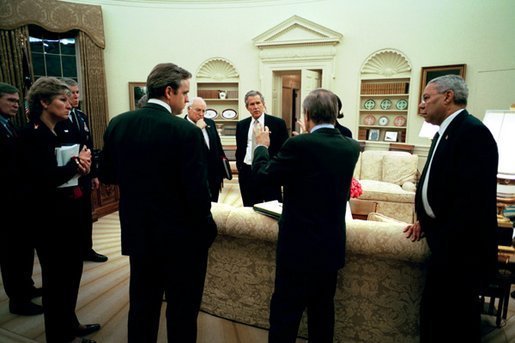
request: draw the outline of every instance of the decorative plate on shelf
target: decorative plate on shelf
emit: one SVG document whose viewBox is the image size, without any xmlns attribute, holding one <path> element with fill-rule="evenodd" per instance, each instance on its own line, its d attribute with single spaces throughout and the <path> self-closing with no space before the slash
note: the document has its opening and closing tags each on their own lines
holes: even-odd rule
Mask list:
<svg viewBox="0 0 515 343">
<path fill-rule="evenodd" d="M 398 127 L 400 127 L 405 126 L 406 122 L 406 117 L 404 116 L 398 116 L 394 118 L 394 125 Z"/>
<path fill-rule="evenodd" d="M 389 121 L 388 117 L 384 116 L 381 116 L 378 121 L 378 124 L 382 126 L 386 126 L 387 125 Z"/>
<path fill-rule="evenodd" d="M 206 109 L 204 116 L 205 118 L 212 119 L 217 117 L 218 115 L 217 111 L 213 109 Z"/>
<path fill-rule="evenodd" d="M 391 108 L 392 104 L 391 100 L 387 99 L 385 99 L 381 101 L 380 105 L 381 109 L 386 110 L 387 110 Z"/>
<path fill-rule="evenodd" d="M 222 117 L 226 119 L 232 119 L 236 117 L 237 116 L 237 112 L 235 110 L 231 109 L 224 109 L 226 110 L 222 111 Z"/>
<path fill-rule="evenodd" d="M 376 104 L 374 100 L 373 99 L 369 99 L 365 101 L 363 106 L 364 106 L 365 109 L 370 110 L 374 108 Z"/>
<path fill-rule="evenodd" d="M 366 125 L 374 125 L 376 120 L 374 116 L 372 115 L 368 115 L 364 117 L 363 122 Z"/>
<path fill-rule="evenodd" d="M 399 110 L 404 110 L 408 107 L 408 103 L 407 100 L 403 99 L 401 99 L 396 102 L 396 108 Z"/>
</svg>

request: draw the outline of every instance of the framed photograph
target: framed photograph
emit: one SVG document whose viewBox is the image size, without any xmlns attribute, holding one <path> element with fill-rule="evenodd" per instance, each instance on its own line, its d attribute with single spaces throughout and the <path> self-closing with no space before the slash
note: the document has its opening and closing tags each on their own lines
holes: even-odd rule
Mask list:
<svg viewBox="0 0 515 343">
<path fill-rule="evenodd" d="M 369 132 L 368 136 L 368 140 L 374 141 L 378 141 L 379 139 L 380 134 L 380 130 L 378 129 L 370 129 Z"/>
<path fill-rule="evenodd" d="M 450 65 L 427 67 L 421 67 L 421 79 L 419 97 L 418 101 L 420 101 L 424 90 L 428 82 L 433 79 L 440 76 L 451 74 L 455 75 L 459 75 L 465 79 L 466 69 L 466 64 L 458 64 L 454 65 Z"/>
<path fill-rule="evenodd" d="M 386 131 L 385 134 L 384 141 L 393 142 L 397 142 L 398 134 L 398 132 L 396 131 Z"/>
<path fill-rule="evenodd" d="M 129 89 L 130 109 L 131 111 L 136 109 L 136 106 L 138 102 L 143 96 L 147 94 L 146 82 L 129 82 Z"/>
</svg>

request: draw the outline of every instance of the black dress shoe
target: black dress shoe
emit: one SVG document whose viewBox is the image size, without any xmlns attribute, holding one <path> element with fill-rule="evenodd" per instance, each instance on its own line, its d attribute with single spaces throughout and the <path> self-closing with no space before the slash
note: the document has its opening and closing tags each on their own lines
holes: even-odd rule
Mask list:
<svg viewBox="0 0 515 343">
<path fill-rule="evenodd" d="M 105 262 L 109 259 L 108 258 L 107 256 L 96 253 L 94 250 L 90 250 L 84 257 L 84 261 L 89 261 L 102 263 L 100 262 Z"/>
<path fill-rule="evenodd" d="M 96 343 L 96 341 L 91 339 L 86 338 L 82 338 L 81 343 Z"/>
<path fill-rule="evenodd" d="M 35 304 L 29 301 L 27 302 L 14 302 L 10 301 L 9 304 L 9 311 L 14 314 L 26 316 L 30 316 L 42 314 L 43 312 L 43 307 L 40 305 Z"/>
<path fill-rule="evenodd" d="M 41 297 L 43 293 L 43 289 L 41 288 L 39 288 L 33 287 L 31 291 L 31 298 L 34 298 Z"/>
<path fill-rule="evenodd" d="M 86 325 L 82 325 L 77 328 L 76 328 L 74 333 L 75 335 L 80 337 L 88 335 L 99 330 L 100 330 L 101 326 L 100 324 L 84 324 Z"/>
</svg>

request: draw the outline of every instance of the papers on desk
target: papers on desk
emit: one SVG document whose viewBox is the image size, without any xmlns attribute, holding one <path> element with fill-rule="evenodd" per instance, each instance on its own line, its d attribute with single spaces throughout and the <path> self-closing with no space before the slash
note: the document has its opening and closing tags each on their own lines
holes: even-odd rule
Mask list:
<svg viewBox="0 0 515 343">
<path fill-rule="evenodd" d="M 80 144 L 74 144 L 74 145 L 58 147 L 55 148 L 56 161 L 58 166 L 63 166 L 67 164 L 73 156 L 78 156 L 79 154 Z M 69 180 L 58 187 L 59 188 L 78 186 L 79 175 L 77 174 Z"/>
<path fill-rule="evenodd" d="M 253 208 L 255 211 L 260 213 L 271 217 L 275 219 L 279 219 L 282 213 L 282 203 L 276 200 L 267 202 L 262 203 L 254 204 Z"/>
</svg>

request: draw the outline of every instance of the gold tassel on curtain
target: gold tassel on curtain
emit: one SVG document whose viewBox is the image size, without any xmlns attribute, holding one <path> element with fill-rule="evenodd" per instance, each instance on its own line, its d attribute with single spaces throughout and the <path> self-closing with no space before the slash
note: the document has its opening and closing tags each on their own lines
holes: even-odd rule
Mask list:
<svg viewBox="0 0 515 343">
<path fill-rule="evenodd" d="M 29 36 L 28 26 L 27 25 L 11 30 L 0 30 L 0 82 L 8 83 L 18 88 L 21 99 L 25 99 L 27 89 L 25 89 L 25 77 L 30 77 L 30 75 L 24 75 L 24 66 L 30 68 L 30 65 L 26 65 L 30 60 L 26 60 L 30 56 L 24 56 L 23 45 L 25 44 L 26 54 L 31 50 L 27 48 Z M 27 123 L 25 112 L 22 101 L 19 111 L 14 121 L 16 125 L 20 127 Z"/>
<path fill-rule="evenodd" d="M 88 35 L 80 30 L 77 38 L 80 54 L 80 62 L 82 70 L 83 81 L 83 85 L 81 90 L 83 95 L 83 109 L 88 115 L 94 143 L 94 148 L 102 148 L 103 144 L 103 135 L 108 123 L 107 94 L 104 66 L 104 60 L 103 49 L 97 46 Z"/>
</svg>

